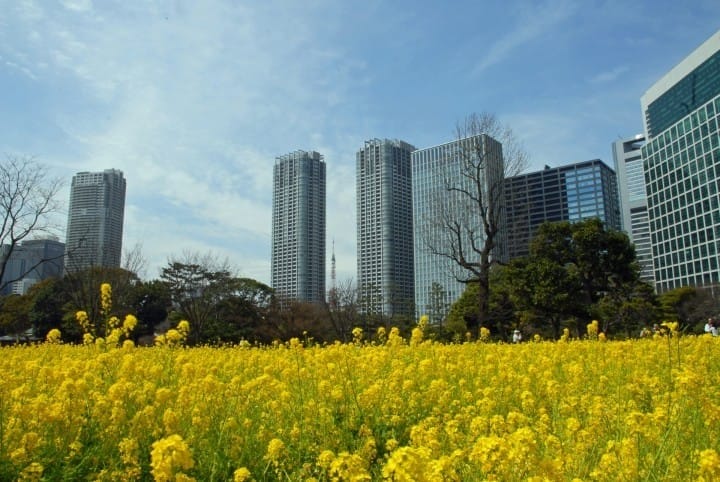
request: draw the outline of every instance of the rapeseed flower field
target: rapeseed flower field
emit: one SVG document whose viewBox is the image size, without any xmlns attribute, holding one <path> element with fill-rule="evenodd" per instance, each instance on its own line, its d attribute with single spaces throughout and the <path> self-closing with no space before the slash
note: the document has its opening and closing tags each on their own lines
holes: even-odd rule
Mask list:
<svg viewBox="0 0 720 482">
<path fill-rule="evenodd" d="M 564 480 L 720 480 L 720 374 L 720 338 L 680 336 L 674 331 L 663 337 L 626 341 L 594 339 L 529 342 L 515 345 L 475 342 L 447 345 L 425 340 L 420 327 L 406 340 L 394 330 L 366 336 L 356 329 L 354 343 L 320 346 L 298 340 L 266 347 L 185 348 L 167 343 L 153 347 L 136 347 L 130 342 L 65 346 L 56 332 L 47 344 L 0 348 L 0 480 L 152 480 L 161 481 L 290 480 L 343 481 Z"/>
</svg>

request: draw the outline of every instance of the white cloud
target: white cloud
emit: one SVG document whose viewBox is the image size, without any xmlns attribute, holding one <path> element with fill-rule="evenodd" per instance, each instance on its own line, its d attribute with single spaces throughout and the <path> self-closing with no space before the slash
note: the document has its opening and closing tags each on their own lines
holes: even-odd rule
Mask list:
<svg viewBox="0 0 720 482">
<path fill-rule="evenodd" d="M 519 47 L 550 31 L 559 24 L 565 21 L 575 14 L 580 7 L 580 3 L 569 0 L 550 0 L 534 6 L 522 1 L 516 12 L 514 27 L 505 33 L 488 48 L 484 48 L 479 51 L 486 52 L 472 71 L 473 75 L 477 75 L 486 69 L 505 60 Z M 513 13 L 509 8 L 507 13 Z"/>
<path fill-rule="evenodd" d="M 125 245 L 131 247 L 139 240 L 154 266 L 163 264 L 167 255 L 185 249 L 204 251 L 210 248 L 220 251 L 262 281 L 269 282 L 272 167 L 276 156 L 298 149 L 320 149 L 339 176 L 328 176 L 328 236 L 353 238 L 336 245 L 341 250 L 337 272 L 354 273 L 354 213 L 354 200 L 342 197 L 352 179 L 354 197 L 354 154 L 338 160 L 334 154 L 347 147 L 336 144 L 332 111 L 347 102 L 356 78 L 362 83 L 364 62 L 315 37 L 332 21 L 305 11 L 300 19 L 297 10 L 286 5 L 246 7 L 229 2 L 194 2 L 168 7 L 120 5 L 115 12 L 102 3 L 94 6 L 89 2 L 64 2 L 65 11 L 52 11 L 50 6 L 28 2 L 22 16 L 30 41 L 24 48 L 34 48 L 24 60 L 18 51 L 13 61 L 22 60 L 20 68 L 33 69 L 44 63 L 57 76 L 69 76 L 82 105 L 55 114 L 59 126 L 85 153 L 67 166 L 68 171 L 122 169 L 128 182 Z M 352 170 L 341 167 L 343 162 L 351 162 Z"/>
<path fill-rule="evenodd" d="M 626 66 L 619 66 L 610 70 L 598 73 L 589 79 L 589 82 L 595 84 L 606 83 L 614 81 L 627 72 L 630 69 Z"/>
<path fill-rule="evenodd" d="M 62 5 L 69 10 L 81 12 L 91 10 L 93 6 L 92 4 L 92 0 L 61 0 Z"/>
</svg>

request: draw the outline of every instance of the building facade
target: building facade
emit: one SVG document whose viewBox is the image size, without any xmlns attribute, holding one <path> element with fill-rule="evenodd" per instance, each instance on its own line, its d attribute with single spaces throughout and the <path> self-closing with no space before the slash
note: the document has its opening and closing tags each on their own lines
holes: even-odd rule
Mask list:
<svg viewBox="0 0 720 482">
<path fill-rule="evenodd" d="M 479 155 L 483 156 L 485 167 L 481 170 L 480 179 L 486 193 L 491 189 L 502 189 L 504 171 L 503 167 L 502 144 L 487 135 L 478 135 L 431 147 L 417 150 L 412 153 L 412 182 L 415 283 L 415 305 L 417 315 L 444 312 L 439 318 L 443 318 L 451 304 L 460 297 L 467 285 L 457 279 L 467 279 L 469 273 L 442 254 L 452 250 L 451 244 L 455 242 L 444 224 L 449 219 L 453 219 L 463 226 L 462 242 L 469 247 L 471 235 L 478 246 L 484 244 L 484 233 L 477 205 L 465 195 L 447 188 L 452 187 L 473 190 L 472 181 L 467 176 L 468 159 Z M 492 255 L 496 259 L 502 260 L 506 258 L 506 233 L 504 220 L 499 220 L 500 230 L 496 240 L 497 246 Z M 502 190 L 498 199 L 502 203 Z"/>
<path fill-rule="evenodd" d="M 689 285 L 717 290 L 720 279 L 720 166 L 720 32 L 717 32 L 652 86 L 641 98 L 647 142 L 642 151 L 647 192 L 655 286 L 658 292 Z"/>
<path fill-rule="evenodd" d="M 622 228 L 628 235 L 636 250 L 637 259 L 641 269 L 640 276 L 643 281 L 654 284 L 654 274 L 652 258 L 652 251 L 644 171 L 641 149 L 645 142 L 645 137 L 639 134 L 631 138 L 617 140 L 612 145 L 614 164 L 617 179 Z"/>
<path fill-rule="evenodd" d="M 273 173 L 272 247 L 271 258 L 271 284 L 280 298 L 317 303 L 325 302 L 326 200 L 326 167 L 323 156 L 319 152 L 299 150 L 276 158 Z"/>
<path fill-rule="evenodd" d="M 65 270 L 72 272 L 96 266 L 107 267 L 120 267 L 121 260 L 126 184 L 122 171 L 115 169 L 110 169 L 100 172 L 79 172 L 72 178 L 65 249 Z"/>
<path fill-rule="evenodd" d="M 362 309 L 369 312 L 392 316 L 397 314 L 414 315 L 414 275 L 411 155 L 415 147 L 403 141 L 373 139 L 366 142 L 356 155 L 357 275 Z"/>
<path fill-rule="evenodd" d="M 599 218 L 607 228 L 619 230 L 621 225 L 615 172 L 599 159 L 595 159 L 554 168 L 546 166 L 544 170 L 511 177 L 506 180 L 505 187 L 508 233 L 508 253 L 510 259 L 528 255 L 530 243 L 540 225 L 546 222 L 568 221 L 572 222 L 590 218 Z"/>
<path fill-rule="evenodd" d="M 63 277 L 65 244 L 55 239 L 37 239 L 35 240 L 25 240 L 14 248 L 7 259 L 1 286 L 0 294 L 5 295 L 12 293 L 22 295 L 33 285 L 38 282 L 53 277 Z M 3 251 L 9 251 L 9 246 L 3 246 Z"/>
</svg>

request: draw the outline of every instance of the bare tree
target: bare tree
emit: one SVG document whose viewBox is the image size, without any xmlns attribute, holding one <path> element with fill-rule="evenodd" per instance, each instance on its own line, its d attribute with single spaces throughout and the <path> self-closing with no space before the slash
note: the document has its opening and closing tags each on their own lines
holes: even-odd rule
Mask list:
<svg viewBox="0 0 720 482">
<path fill-rule="evenodd" d="M 133 247 L 123 252 L 123 259 L 122 266 L 124 269 L 136 274 L 140 279 L 145 277 L 147 265 L 147 260 L 144 256 L 142 250 L 143 246 L 141 242 L 137 242 Z"/>
<path fill-rule="evenodd" d="M 504 232 L 506 223 L 504 189 L 506 178 L 520 174 L 527 166 L 527 155 L 510 128 L 500 123 L 494 115 L 486 113 L 470 115 L 456 126 L 456 142 L 448 144 L 441 167 L 445 181 L 444 189 L 440 190 L 429 215 L 431 219 L 425 221 L 431 227 L 423 241 L 430 254 L 446 259 L 452 267 L 452 276 L 459 282 L 466 284 L 477 284 L 479 288 L 477 327 L 482 326 L 487 317 L 488 309 L 490 268 L 493 263 L 504 260 L 507 247 Z"/>
<path fill-rule="evenodd" d="M 0 222 L 0 290 L 11 283 L 23 278 L 44 262 L 51 261 L 50 259 L 40 259 L 31 266 L 26 266 L 21 273 L 17 273 L 10 279 L 4 279 L 8 261 L 23 240 L 35 238 L 45 235 L 55 235 L 58 231 L 52 220 L 53 215 L 59 212 L 60 206 L 56 198 L 62 186 L 62 179 L 49 177 L 47 168 L 26 157 L 8 156 L 0 164 L 0 208 L 2 212 Z"/>
<path fill-rule="evenodd" d="M 329 300 L 326 304 L 327 314 L 336 339 L 346 342 L 350 340 L 352 329 L 357 326 L 360 318 L 359 312 L 358 291 L 352 279 L 348 279 L 340 282 L 338 286 L 330 290 Z"/>
</svg>

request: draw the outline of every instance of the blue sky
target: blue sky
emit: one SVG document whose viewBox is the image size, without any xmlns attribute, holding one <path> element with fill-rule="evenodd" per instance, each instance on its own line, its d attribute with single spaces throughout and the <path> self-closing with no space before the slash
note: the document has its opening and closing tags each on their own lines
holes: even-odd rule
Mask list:
<svg viewBox="0 0 720 482">
<path fill-rule="evenodd" d="M 321 151 L 327 163 L 327 228 L 329 260 L 331 241 L 335 239 L 338 279 L 355 278 L 356 253 L 355 204 L 355 152 L 370 138 L 399 138 L 421 148 L 453 140 L 455 124 L 469 113 L 489 111 L 511 126 L 531 157 L 530 171 L 599 157 L 612 166 L 611 141 L 642 132 L 639 97 L 660 77 L 720 28 L 720 4 L 717 0 L 665 1 L 384 1 L 260 1 L 218 0 L 186 1 L 0 0 L 0 155 L 32 156 L 70 184 L 74 172 L 120 168 L 127 179 L 124 245 L 128 249 L 139 243 L 148 262 L 145 278 L 156 278 L 168 259 L 186 252 L 213 253 L 228 260 L 240 274 L 269 283 L 271 226 L 272 172 L 275 157 L 299 149 Z M 66 207 L 69 195 L 67 187 L 61 194 Z M 59 217 L 61 240 L 66 219 Z"/>
</svg>

